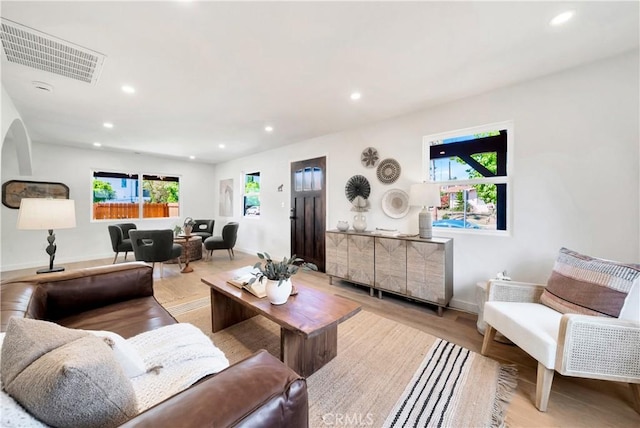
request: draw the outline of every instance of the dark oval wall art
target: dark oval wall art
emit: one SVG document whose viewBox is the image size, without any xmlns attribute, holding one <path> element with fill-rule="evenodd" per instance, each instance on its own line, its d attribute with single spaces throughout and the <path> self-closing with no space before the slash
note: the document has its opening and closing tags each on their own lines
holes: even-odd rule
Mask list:
<svg viewBox="0 0 640 428">
<path fill-rule="evenodd" d="M 40 182 L 32 181 L 12 180 L 5 182 L 2 186 L 2 204 L 13 209 L 19 209 L 22 198 L 44 198 L 69 199 L 69 187 L 62 183 L 56 182 Z"/>
</svg>

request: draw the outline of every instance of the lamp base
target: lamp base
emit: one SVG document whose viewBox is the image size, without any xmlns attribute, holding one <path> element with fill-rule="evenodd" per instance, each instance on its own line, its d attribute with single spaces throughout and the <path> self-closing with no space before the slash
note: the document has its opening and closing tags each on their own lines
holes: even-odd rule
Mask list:
<svg viewBox="0 0 640 428">
<path fill-rule="evenodd" d="M 37 270 L 37 274 L 51 273 L 54 272 L 60 272 L 65 270 L 65 268 L 60 266 L 55 266 L 51 268 L 45 268 Z"/>
<path fill-rule="evenodd" d="M 432 239 L 432 220 L 431 215 L 427 208 L 423 208 L 423 209 L 419 214 L 419 237 L 425 239 Z"/>
</svg>

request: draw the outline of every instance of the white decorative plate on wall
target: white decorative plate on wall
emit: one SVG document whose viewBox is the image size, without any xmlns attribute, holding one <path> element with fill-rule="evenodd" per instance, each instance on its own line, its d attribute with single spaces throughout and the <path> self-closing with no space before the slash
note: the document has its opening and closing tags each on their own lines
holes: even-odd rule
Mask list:
<svg viewBox="0 0 640 428">
<path fill-rule="evenodd" d="M 382 198 L 382 208 L 384 213 L 391 218 L 400 218 L 405 217 L 408 213 L 410 208 L 409 203 L 409 197 L 407 193 L 399 189 L 391 189 L 384 194 Z"/>
<path fill-rule="evenodd" d="M 389 158 L 381 161 L 377 168 L 377 176 L 380 181 L 384 184 L 391 184 L 395 182 L 399 177 L 401 172 L 401 168 L 399 163 L 395 159 Z"/>
<path fill-rule="evenodd" d="M 361 154 L 361 164 L 367 168 L 374 168 L 378 163 L 380 159 L 377 149 L 370 147 L 366 147 Z"/>
</svg>

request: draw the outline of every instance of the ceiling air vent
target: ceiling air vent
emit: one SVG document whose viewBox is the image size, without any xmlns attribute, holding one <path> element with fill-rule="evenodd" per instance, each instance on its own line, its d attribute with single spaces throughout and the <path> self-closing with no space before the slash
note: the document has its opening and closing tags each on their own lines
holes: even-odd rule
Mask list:
<svg viewBox="0 0 640 428">
<path fill-rule="evenodd" d="M 4 52 L 8 61 L 56 74 L 91 84 L 95 84 L 99 77 L 105 59 L 105 55 L 38 31 L 15 22 L 2 18 L 0 36 Z"/>
</svg>

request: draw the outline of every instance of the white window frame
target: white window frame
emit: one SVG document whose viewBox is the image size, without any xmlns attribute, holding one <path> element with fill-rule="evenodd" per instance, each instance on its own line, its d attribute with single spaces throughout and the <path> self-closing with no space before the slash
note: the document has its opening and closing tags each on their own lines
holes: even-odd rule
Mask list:
<svg viewBox="0 0 640 428">
<path fill-rule="evenodd" d="M 144 217 L 143 214 L 144 193 L 143 184 L 144 176 L 155 176 L 174 177 L 178 178 L 178 183 L 182 184 L 182 176 L 178 174 L 168 173 L 155 173 L 140 171 L 132 171 L 124 172 L 120 170 L 100 168 L 91 168 L 89 174 L 90 180 L 89 199 L 91 208 L 89 213 L 90 217 L 90 222 L 112 222 L 143 221 L 152 220 L 175 219 L 180 218 L 180 214 L 182 211 L 182 199 L 180 196 L 178 203 L 178 216 L 158 217 Z M 97 172 L 120 174 L 126 175 L 130 174 L 134 174 L 138 176 L 138 217 L 134 217 L 119 219 L 112 218 L 98 219 L 94 219 L 93 187 L 94 173 Z"/>
<path fill-rule="evenodd" d="M 476 126 L 424 136 L 422 145 L 423 159 L 423 176 L 425 181 L 430 181 L 430 168 L 431 164 L 430 153 L 431 142 L 437 140 L 442 140 L 457 137 L 488 132 L 498 130 L 507 130 L 507 176 L 479 178 L 465 180 L 446 180 L 437 182 L 440 186 L 455 185 L 496 184 L 506 184 L 507 188 L 506 221 L 506 230 L 466 229 L 447 228 L 441 227 L 434 228 L 434 234 L 442 235 L 455 234 L 480 235 L 505 236 L 511 236 L 513 228 L 513 188 L 512 179 L 514 171 L 514 121 L 505 121 Z"/>
<path fill-rule="evenodd" d="M 242 185 L 242 192 L 241 207 L 242 217 L 246 219 L 260 219 L 262 215 L 262 201 L 261 197 L 262 189 L 262 176 L 261 171 L 257 170 L 251 170 L 251 172 L 243 172 L 241 181 Z M 245 196 L 257 196 L 260 202 L 260 213 L 257 215 L 247 215 L 245 209 Z M 260 191 L 256 193 L 246 193 L 246 176 L 256 175 L 257 173 L 260 178 Z"/>
</svg>

